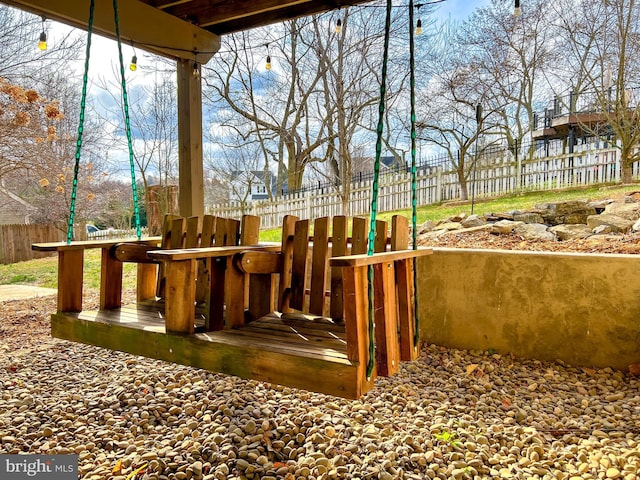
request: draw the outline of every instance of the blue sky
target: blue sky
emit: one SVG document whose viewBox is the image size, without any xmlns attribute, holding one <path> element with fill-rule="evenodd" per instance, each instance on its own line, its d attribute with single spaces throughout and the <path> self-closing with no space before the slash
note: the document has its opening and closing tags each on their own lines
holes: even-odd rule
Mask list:
<svg viewBox="0 0 640 480">
<path fill-rule="evenodd" d="M 465 20 L 475 8 L 490 4 L 490 0 L 447 0 L 437 5 L 438 7 L 436 15 L 445 18 L 449 16 L 457 20 Z"/>
</svg>

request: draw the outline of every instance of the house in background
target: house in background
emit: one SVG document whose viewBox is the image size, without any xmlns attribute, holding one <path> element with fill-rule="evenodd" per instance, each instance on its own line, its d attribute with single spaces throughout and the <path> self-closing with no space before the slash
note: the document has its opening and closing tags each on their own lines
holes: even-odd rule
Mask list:
<svg viewBox="0 0 640 480">
<path fill-rule="evenodd" d="M 0 204 L 2 204 L 2 208 L 0 210 L 0 225 L 17 224 L 30 224 L 30 217 L 33 213 L 35 209 L 33 206 L 26 202 L 16 195 L 1 187 L 0 188 Z"/>
<path fill-rule="evenodd" d="M 267 189 L 267 183 L 266 176 L 264 171 L 250 170 L 236 170 L 231 172 L 229 194 L 229 200 L 234 201 L 247 202 L 263 200 L 267 200 L 269 196 Z M 274 175 L 270 175 L 270 188 L 272 195 L 275 195 L 276 185 L 276 180 Z"/>
</svg>

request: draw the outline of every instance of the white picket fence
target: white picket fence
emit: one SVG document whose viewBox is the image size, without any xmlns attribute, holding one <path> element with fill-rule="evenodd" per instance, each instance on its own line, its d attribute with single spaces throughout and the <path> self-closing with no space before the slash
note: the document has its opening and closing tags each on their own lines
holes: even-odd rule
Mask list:
<svg viewBox="0 0 640 480">
<path fill-rule="evenodd" d="M 619 150 L 614 148 L 604 149 L 587 149 L 577 152 L 530 160 L 518 163 L 510 156 L 493 161 L 490 166 L 477 166 L 474 182 L 471 174 L 468 182 L 468 196 L 477 199 L 498 196 L 523 191 L 549 190 L 616 182 L 620 181 Z M 276 228 L 281 226 L 282 217 L 288 213 L 303 218 L 313 218 L 344 214 L 340 197 L 332 188 L 320 188 L 276 197 L 273 202 L 263 201 L 242 204 L 238 202 L 206 207 L 207 213 L 227 217 L 238 218 L 245 213 L 260 216 L 262 228 Z M 461 191 L 456 173 L 438 168 L 419 169 L 417 177 L 417 202 L 419 206 L 461 198 Z M 411 174 L 402 172 L 381 175 L 379 186 L 378 211 L 394 211 L 412 208 Z M 366 215 L 370 212 L 372 185 L 371 180 L 352 183 L 348 215 Z M 634 178 L 640 178 L 639 166 L 636 162 L 633 170 Z"/>
</svg>

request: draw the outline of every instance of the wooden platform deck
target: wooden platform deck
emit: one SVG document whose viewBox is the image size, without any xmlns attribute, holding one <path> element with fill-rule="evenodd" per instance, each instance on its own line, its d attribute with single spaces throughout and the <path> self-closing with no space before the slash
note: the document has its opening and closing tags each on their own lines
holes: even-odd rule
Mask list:
<svg viewBox="0 0 640 480">
<path fill-rule="evenodd" d="M 259 319 L 241 328 L 212 332 L 199 331 L 202 319 L 195 319 L 196 334 L 165 333 L 163 305 L 147 301 L 112 310 L 84 311 L 77 313 L 56 313 L 52 315 L 52 335 L 58 338 L 95 345 L 110 349 L 242 377 L 349 398 L 359 398 L 361 390 L 357 378 L 358 366 L 347 359 L 345 326 L 327 323 L 324 319 L 305 318 L 286 315 L 282 318 L 275 316 Z"/>
</svg>

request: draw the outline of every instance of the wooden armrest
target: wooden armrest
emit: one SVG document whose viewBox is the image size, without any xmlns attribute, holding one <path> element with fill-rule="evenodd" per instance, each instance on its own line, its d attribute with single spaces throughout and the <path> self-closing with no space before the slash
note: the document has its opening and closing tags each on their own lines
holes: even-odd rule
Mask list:
<svg viewBox="0 0 640 480">
<path fill-rule="evenodd" d="M 125 242 L 123 243 L 119 243 L 110 248 L 110 252 L 113 258 L 121 262 L 144 263 L 158 263 L 158 261 L 150 259 L 147 255 L 150 252 L 158 249 L 159 247 L 155 245 L 143 243 L 133 243 Z"/>
<path fill-rule="evenodd" d="M 330 258 L 330 267 L 355 267 L 372 265 L 384 262 L 393 261 L 404 260 L 432 254 L 433 252 L 431 248 L 420 248 L 416 250 L 409 250 L 391 251 L 375 253 L 370 256 L 365 254 L 359 255 L 343 256 Z"/>
<path fill-rule="evenodd" d="M 110 248 L 117 244 L 122 243 L 122 239 L 110 239 L 106 240 L 75 241 L 70 244 L 63 242 L 42 243 L 34 244 L 32 246 L 32 250 L 36 251 L 49 252 L 75 250 L 82 250 L 100 248 Z M 134 240 L 128 243 L 150 244 L 154 245 L 161 241 L 161 237 L 149 237 L 138 241 Z"/>
<path fill-rule="evenodd" d="M 282 266 L 282 255 L 280 252 L 258 251 L 244 251 L 234 255 L 234 266 L 243 273 L 256 274 L 263 274 L 280 273 Z"/>
<path fill-rule="evenodd" d="M 233 256 L 237 253 L 249 250 L 272 251 L 278 251 L 280 248 L 280 244 L 274 243 L 267 243 L 251 246 L 226 246 L 216 247 L 194 248 L 180 249 L 158 250 L 148 253 L 148 257 L 160 261 L 178 261 L 204 259 L 209 258 Z"/>
</svg>

